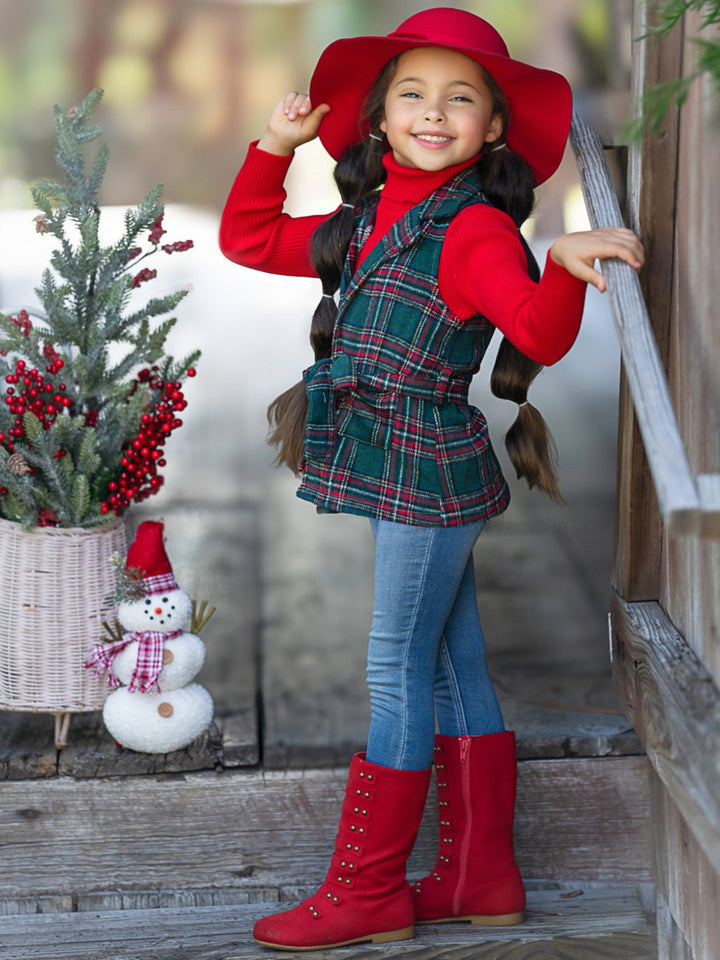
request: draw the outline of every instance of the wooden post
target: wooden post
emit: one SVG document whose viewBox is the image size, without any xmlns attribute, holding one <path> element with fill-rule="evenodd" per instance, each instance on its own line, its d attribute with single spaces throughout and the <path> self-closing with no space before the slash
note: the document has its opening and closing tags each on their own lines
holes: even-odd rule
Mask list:
<svg viewBox="0 0 720 960">
<path fill-rule="evenodd" d="M 631 147 L 629 159 L 628 194 L 629 226 L 640 235 L 646 248 L 647 266 L 641 273 L 640 280 L 660 355 L 667 369 L 672 296 L 678 128 L 678 113 L 670 111 L 659 136 L 645 134 L 640 145 Z M 624 375 L 621 384 L 619 422 L 617 528 L 613 586 L 627 601 L 657 599 L 660 592 L 662 530 L 656 497 Z M 633 103 L 637 101 L 651 85 L 665 78 L 679 76 L 682 60 L 682 36 L 679 30 L 660 45 L 640 38 L 651 24 L 646 3 L 636 0 L 634 7 Z"/>
<path fill-rule="evenodd" d="M 612 617 L 615 671 L 624 708 L 646 749 L 650 763 L 650 798 L 654 876 L 658 891 L 657 935 L 659 960 L 716 960 L 720 953 L 720 746 L 720 643 L 717 636 L 720 625 L 720 545 L 707 539 L 719 523 L 715 514 L 702 519 L 696 537 L 674 538 L 660 523 L 635 417 L 624 385 L 620 419 L 619 500 L 614 584 L 621 597 L 615 600 Z M 631 149 L 629 176 L 630 225 L 638 231 L 646 247 L 647 266 L 641 278 L 650 319 L 666 369 L 678 426 L 691 470 L 695 473 L 701 510 L 714 510 L 719 497 L 720 443 L 719 377 L 720 341 L 715 320 L 720 275 L 713 264 L 718 244 L 717 178 L 720 138 L 709 119 L 718 102 L 709 98 L 710 84 L 696 79 L 681 110 L 670 107 L 660 134 L 646 134 L 640 146 Z M 634 53 L 634 99 L 641 97 L 649 87 L 691 74 L 702 17 L 689 11 L 665 41 L 638 41 Z M 647 3 L 637 0 L 635 7 L 635 36 L 648 32 Z M 657 598 L 659 603 L 627 602 Z"/>
</svg>

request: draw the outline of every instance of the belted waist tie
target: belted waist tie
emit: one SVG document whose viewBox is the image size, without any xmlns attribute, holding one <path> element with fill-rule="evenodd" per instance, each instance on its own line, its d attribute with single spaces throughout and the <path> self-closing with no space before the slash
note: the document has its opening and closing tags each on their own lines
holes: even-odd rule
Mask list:
<svg viewBox="0 0 720 960">
<path fill-rule="evenodd" d="M 446 403 L 466 404 L 471 376 L 459 377 L 448 368 L 432 374 L 413 374 L 406 372 L 388 371 L 357 361 L 347 353 L 339 353 L 336 357 L 319 360 L 303 372 L 303 378 L 308 399 L 308 411 L 305 448 L 305 456 L 324 460 L 330 453 L 334 440 L 334 400 L 337 395 L 352 392 L 397 394 L 427 400 L 438 405 Z"/>
<path fill-rule="evenodd" d="M 329 380 L 333 388 L 337 392 L 371 389 L 377 391 L 417 397 L 438 404 L 450 402 L 455 403 L 463 403 L 467 401 L 470 377 L 465 378 L 454 375 L 452 370 L 448 369 L 439 370 L 433 374 L 413 374 L 409 372 L 389 371 L 356 360 L 347 353 L 340 353 L 335 357 L 325 362 L 329 363 Z"/>
</svg>

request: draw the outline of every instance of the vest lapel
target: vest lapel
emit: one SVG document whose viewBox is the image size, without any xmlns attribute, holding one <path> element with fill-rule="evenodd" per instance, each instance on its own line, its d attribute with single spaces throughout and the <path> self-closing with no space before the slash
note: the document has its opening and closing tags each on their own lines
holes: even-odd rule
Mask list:
<svg viewBox="0 0 720 960">
<path fill-rule="evenodd" d="M 421 220 L 418 214 L 418 206 L 412 208 L 385 234 L 359 266 L 353 272 L 353 266 L 357 262 L 358 256 L 364 242 L 371 233 L 376 203 L 372 208 L 362 216 L 354 237 L 353 250 L 347 264 L 348 278 L 344 293 L 344 299 L 347 303 L 356 293 L 367 277 L 385 263 L 413 245 L 429 229 L 429 223 Z"/>
<path fill-rule="evenodd" d="M 345 267 L 341 303 L 336 323 L 340 321 L 346 307 L 362 286 L 366 278 L 388 261 L 410 247 L 425 235 L 435 220 L 450 220 L 462 207 L 473 202 L 487 202 L 480 190 L 474 168 L 468 168 L 439 188 L 424 201 L 411 208 L 388 232 L 376 245 L 359 267 L 355 269 L 360 250 L 372 231 L 376 207 L 380 197 L 373 197 L 360 214 L 351 243 Z"/>
</svg>

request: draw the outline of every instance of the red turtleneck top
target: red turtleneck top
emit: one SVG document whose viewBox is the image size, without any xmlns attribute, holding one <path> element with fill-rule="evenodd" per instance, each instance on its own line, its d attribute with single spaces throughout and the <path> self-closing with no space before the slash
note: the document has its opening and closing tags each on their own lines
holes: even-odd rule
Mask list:
<svg viewBox="0 0 720 960">
<path fill-rule="evenodd" d="M 475 204 L 462 210 L 448 227 L 441 256 L 438 281 L 440 294 L 450 310 L 463 320 L 481 313 L 527 356 L 545 366 L 556 362 L 572 347 L 581 323 L 586 286 L 547 256 L 544 272 L 539 285 L 528 277 L 525 254 L 515 226 L 510 217 L 491 205 Z M 235 181 L 223 211 L 220 228 L 220 248 L 226 257 L 244 266 L 282 275 L 316 276 L 309 254 L 311 236 L 319 224 L 332 214 L 294 218 L 282 212 L 286 196 L 283 183 L 292 158 L 266 153 L 251 143 L 246 160 Z M 374 228 L 363 249 L 363 257 L 411 207 L 426 198 L 443 183 L 469 165 L 473 160 L 434 173 L 398 165 L 390 152 L 383 158 L 388 175 L 378 203 Z"/>
</svg>

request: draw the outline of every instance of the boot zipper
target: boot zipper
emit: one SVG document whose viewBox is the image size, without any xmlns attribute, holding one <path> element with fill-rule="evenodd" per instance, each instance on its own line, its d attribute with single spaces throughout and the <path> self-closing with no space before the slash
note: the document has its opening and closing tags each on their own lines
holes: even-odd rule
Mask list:
<svg viewBox="0 0 720 960">
<path fill-rule="evenodd" d="M 472 742 L 472 737 L 460 737 L 461 787 L 465 813 L 464 832 L 460 852 L 460 867 L 458 881 L 453 900 L 453 913 L 456 917 L 459 913 L 467 875 L 468 865 L 468 855 L 472 826 L 472 811 L 470 791 L 470 772 L 468 757 Z"/>
</svg>

